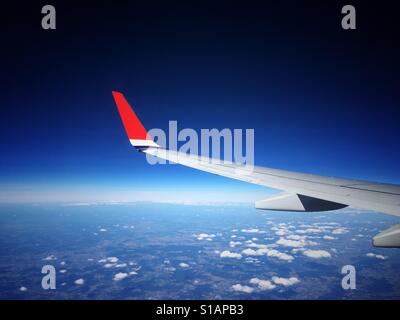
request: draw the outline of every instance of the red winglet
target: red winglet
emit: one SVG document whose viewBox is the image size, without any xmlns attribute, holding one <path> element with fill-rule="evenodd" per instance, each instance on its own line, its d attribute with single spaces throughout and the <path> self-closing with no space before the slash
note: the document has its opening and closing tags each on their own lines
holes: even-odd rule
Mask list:
<svg viewBox="0 0 400 320">
<path fill-rule="evenodd" d="M 127 135 L 129 139 L 137 139 L 144 140 L 148 139 L 147 132 L 146 130 L 132 109 L 122 93 L 114 91 L 112 91 L 113 96 L 126 131 Z"/>
</svg>

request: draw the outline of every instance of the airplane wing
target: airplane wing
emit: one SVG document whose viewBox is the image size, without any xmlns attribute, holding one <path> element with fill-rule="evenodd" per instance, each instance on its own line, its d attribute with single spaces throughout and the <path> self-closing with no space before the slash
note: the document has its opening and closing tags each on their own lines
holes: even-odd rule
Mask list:
<svg viewBox="0 0 400 320">
<path fill-rule="evenodd" d="M 140 151 L 150 155 L 193 168 L 230 178 L 276 189 L 283 190 L 284 192 L 256 202 L 255 206 L 259 209 L 285 211 L 301 211 L 306 212 L 336 210 L 348 206 L 378 211 L 400 217 L 400 186 L 396 185 L 365 181 L 338 178 L 253 166 L 248 166 L 206 157 L 197 156 L 163 148 L 153 141 L 138 118 L 121 93 L 113 91 L 113 96 L 117 106 L 128 137 L 132 145 Z M 400 247 L 400 223 L 381 233 L 374 238 L 374 246 Z"/>
</svg>

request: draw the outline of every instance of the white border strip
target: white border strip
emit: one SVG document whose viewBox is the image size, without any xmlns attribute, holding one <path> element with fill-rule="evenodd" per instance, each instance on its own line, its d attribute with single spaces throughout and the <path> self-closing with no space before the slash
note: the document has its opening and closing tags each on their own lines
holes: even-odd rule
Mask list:
<svg viewBox="0 0 400 320">
<path fill-rule="evenodd" d="M 159 145 L 152 140 L 138 139 L 130 139 L 130 143 L 135 147 L 160 147 Z"/>
</svg>

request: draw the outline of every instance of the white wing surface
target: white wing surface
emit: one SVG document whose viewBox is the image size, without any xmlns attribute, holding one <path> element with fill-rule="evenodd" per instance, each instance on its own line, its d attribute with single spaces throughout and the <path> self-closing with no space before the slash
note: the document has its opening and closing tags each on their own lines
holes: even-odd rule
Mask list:
<svg viewBox="0 0 400 320">
<path fill-rule="evenodd" d="M 255 166 L 246 166 L 211 158 L 201 157 L 162 148 L 152 140 L 122 94 L 118 92 L 112 92 L 129 139 L 132 145 L 142 152 L 159 158 L 178 163 L 185 166 L 241 181 L 277 189 L 285 191 L 269 198 L 256 202 L 256 208 L 270 210 L 293 211 L 324 211 L 338 209 L 349 206 L 377 211 L 393 215 L 400 216 L 400 186 L 396 185 L 365 181 L 328 177 Z M 374 238 L 374 244 L 388 247 L 395 246 L 400 246 L 400 225 L 396 225 L 388 232 L 383 232 Z"/>
</svg>

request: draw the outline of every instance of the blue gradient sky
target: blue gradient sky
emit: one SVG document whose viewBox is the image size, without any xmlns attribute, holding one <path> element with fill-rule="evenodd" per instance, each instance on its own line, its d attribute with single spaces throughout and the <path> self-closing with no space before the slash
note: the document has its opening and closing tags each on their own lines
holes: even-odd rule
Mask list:
<svg viewBox="0 0 400 320">
<path fill-rule="evenodd" d="M 388 10 L 384 21 L 377 20 L 374 12 L 359 3 L 359 30 L 346 32 L 340 28 L 340 6 L 310 1 L 307 5 L 301 4 L 252 4 L 245 8 L 235 4 L 154 4 L 130 5 L 122 3 L 81 6 L 77 11 L 73 4 L 55 4 L 58 18 L 56 32 L 40 30 L 40 6 L 30 5 L 25 8 L 26 19 L 18 24 L 10 18 L 5 21 L 7 33 L 3 36 L 1 105 L 0 136 L 1 153 L 0 164 L 0 201 L 93 200 L 121 200 L 121 193 L 132 199 L 159 197 L 171 198 L 178 197 L 205 200 L 212 194 L 220 194 L 217 198 L 242 197 L 247 200 L 266 194 L 268 190 L 178 166 L 150 166 L 142 155 L 136 153 L 128 142 L 111 95 L 112 90 L 122 91 L 148 129 L 156 127 L 167 129 L 169 120 L 178 120 L 178 128 L 255 128 L 255 161 L 257 165 L 335 176 L 400 183 L 399 120 L 399 44 L 395 29 L 395 15 Z"/>
</svg>

